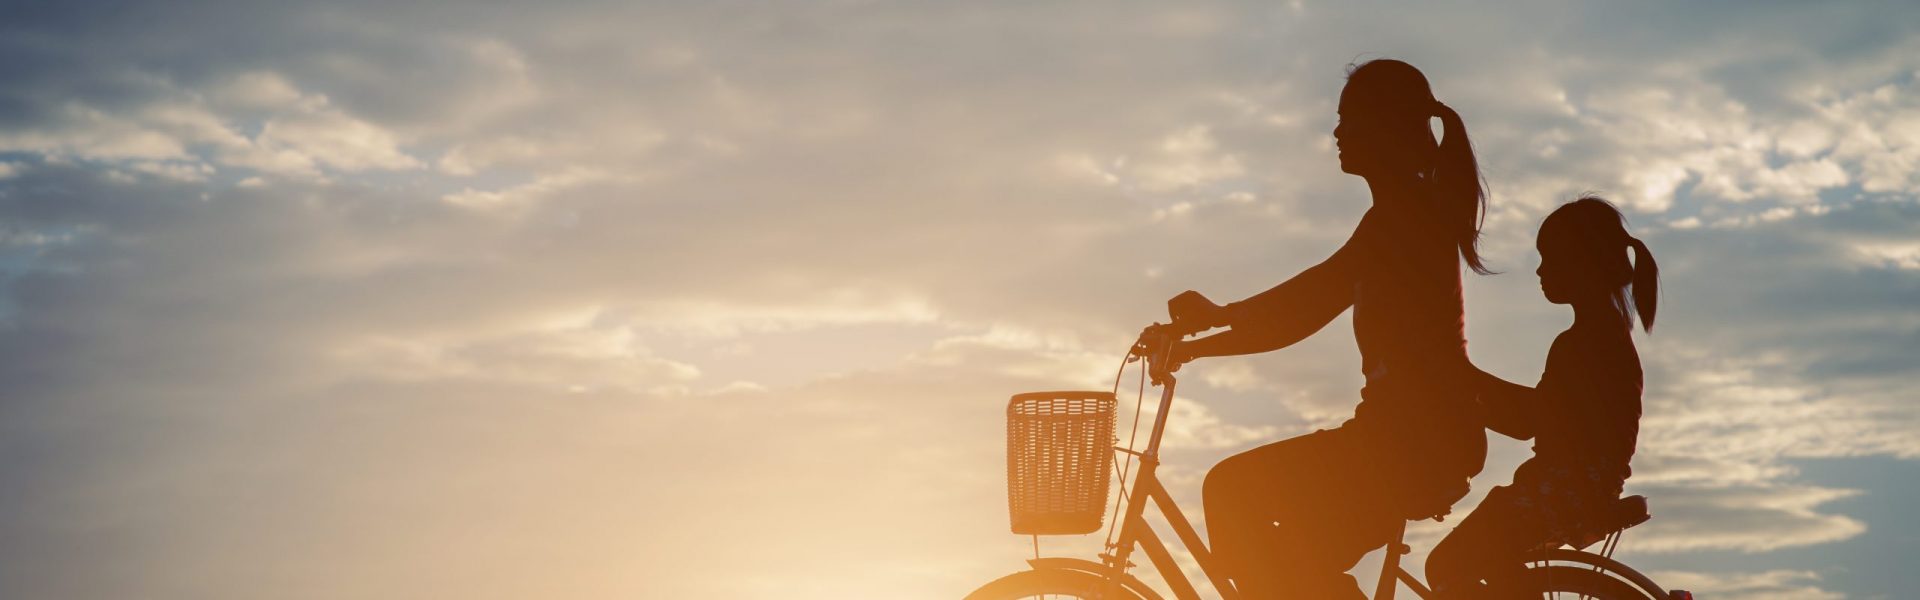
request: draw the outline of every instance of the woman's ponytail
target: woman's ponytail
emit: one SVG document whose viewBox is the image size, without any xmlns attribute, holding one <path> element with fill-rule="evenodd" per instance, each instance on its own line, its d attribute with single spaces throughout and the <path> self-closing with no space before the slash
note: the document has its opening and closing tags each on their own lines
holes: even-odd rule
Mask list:
<svg viewBox="0 0 1920 600">
<path fill-rule="evenodd" d="M 1641 320 L 1644 330 L 1649 332 L 1654 323 L 1657 306 L 1659 282 L 1658 267 L 1651 253 L 1641 240 L 1628 236 L 1628 243 L 1634 254 L 1631 285 L 1633 305 Z"/>
<path fill-rule="evenodd" d="M 1432 114 L 1442 122 L 1442 136 L 1435 156 L 1433 176 L 1440 198 L 1444 203 L 1443 211 L 1456 229 L 1458 248 L 1467 265 L 1477 274 L 1490 274 L 1477 251 L 1477 244 L 1485 214 L 1485 187 L 1463 121 L 1458 113 L 1441 102 L 1435 101 L 1432 105 Z"/>
<path fill-rule="evenodd" d="M 1426 76 L 1407 62 L 1380 58 L 1349 67 L 1347 88 L 1342 92 L 1342 106 L 1352 103 L 1382 120 L 1378 126 L 1390 155 L 1382 157 L 1397 177 L 1411 175 L 1425 178 L 1437 204 L 1431 211 L 1439 217 L 1434 222 L 1454 244 L 1468 267 L 1478 274 L 1491 274 L 1476 249 L 1485 213 L 1486 193 L 1471 143 L 1460 115 L 1436 99 Z M 1435 141 L 1430 123 L 1433 117 L 1441 119 L 1443 138 Z"/>
</svg>

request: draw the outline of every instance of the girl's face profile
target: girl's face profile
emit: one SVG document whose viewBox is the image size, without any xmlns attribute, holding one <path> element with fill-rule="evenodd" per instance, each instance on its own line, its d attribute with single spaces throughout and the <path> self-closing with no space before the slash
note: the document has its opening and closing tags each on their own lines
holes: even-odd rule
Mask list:
<svg viewBox="0 0 1920 600">
<path fill-rule="evenodd" d="M 1536 270 L 1542 291 L 1548 301 L 1557 304 L 1569 304 L 1575 295 L 1570 288 L 1574 280 L 1570 271 L 1572 259 L 1563 244 L 1557 245 L 1550 242 L 1548 237 L 1543 234 L 1536 245 L 1541 258 L 1540 266 Z"/>
<path fill-rule="evenodd" d="M 1599 279 L 1600 268 L 1588 250 L 1575 243 L 1577 238 L 1564 229 L 1557 230 L 1551 223 L 1542 227 L 1536 246 L 1541 258 L 1540 266 L 1536 270 L 1543 293 L 1548 301 L 1557 304 L 1570 304 L 1585 298 L 1602 297 L 1608 295 L 1608 289 Z"/>
</svg>

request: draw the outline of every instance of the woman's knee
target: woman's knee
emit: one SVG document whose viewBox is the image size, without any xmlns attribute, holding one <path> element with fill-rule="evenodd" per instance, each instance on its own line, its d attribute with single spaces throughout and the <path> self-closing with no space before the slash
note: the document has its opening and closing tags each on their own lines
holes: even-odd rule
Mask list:
<svg viewBox="0 0 1920 600">
<path fill-rule="evenodd" d="M 1429 554 L 1426 564 L 1428 581 L 1436 592 L 1455 592 L 1451 594 L 1442 593 L 1439 598 L 1457 598 L 1461 593 L 1469 594 L 1479 587 L 1479 581 L 1499 571 L 1498 567 L 1507 556 L 1505 545 L 1510 542 L 1501 538 L 1505 532 L 1488 519 L 1490 515 L 1471 515 L 1439 542 Z"/>
<path fill-rule="evenodd" d="M 1239 469 L 1234 457 L 1229 457 L 1209 470 L 1204 478 L 1202 486 L 1202 500 L 1204 508 L 1210 519 L 1225 512 L 1232 511 L 1238 503 L 1233 501 L 1238 494 L 1234 493 L 1242 487 L 1240 483 L 1244 476 Z"/>
<path fill-rule="evenodd" d="M 1255 460 L 1250 451 L 1225 458 L 1209 470 L 1203 480 L 1202 489 L 1203 502 L 1210 506 L 1247 495 L 1257 483 L 1263 471 L 1259 461 Z"/>
<path fill-rule="evenodd" d="M 1466 582 L 1470 578 L 1468 566 L 1472 562 L 1463 550 L 1463 544 L 1456 538 L 1450 536 L 1441 541 L 1429 554 L 1425 566 L 1428 582 L 1437 590 L 1454 587 Z"/>
</svg>

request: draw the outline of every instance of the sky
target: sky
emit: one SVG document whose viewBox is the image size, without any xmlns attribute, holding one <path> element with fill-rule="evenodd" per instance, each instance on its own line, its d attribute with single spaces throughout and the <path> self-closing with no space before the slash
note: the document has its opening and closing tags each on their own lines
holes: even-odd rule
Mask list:
<svg viewBox="0 0 1920 600">
<path fill-rule="evenodd" d="M 1033 541 L 1007 532 L 1003 412 L 1008 395 L 1046 389 L 1108 389 L 1130 339 L 1184 289 L 1228 302 L 1267 288 L 1332 253 L 1368 206 L 1364 183 L 1339 173 L 1329 137 L 1347 65 L 1379 56 L 1411 61 L 1466 123 L 1492 191 L 1482 253 L 1499 275 L 1466 277 L 1469 349 L 1476 364 L 1512 380 L 1533 381 L 1570 312 L 1539 297 L 1531 237 L 1547 210 L 1589 191 L 1618 203 L 1659 260 L 1664 278 L 1658 328 L 1636 337 L 1648 377 L 1631 493 L 1649 496 L 1655 519 L 1627 533 L 1621 555 L 1665 584 L 1720 598 L 1902 598 L 1918 585 L 1920 506 L 1920 312 L 1920 7 L 1908 2 L 1448 3 L 1417 7 L 1371 2 L 472 2 L 9 2 L 0 4 L 0 463 L 0 595 L 9 598 L 952 598 L 1023 566 Z M 1358 400 L 1358 359 L 1346 316 L 1293 349 L 1188 365 L 1167 432 L 1164 480 L 1197 520 L 1200 476 L 1222 456 L 1340 422 Z M 1461 514 L 1528 454 L 1527 444 L 1498 436 Z M 1098 539 L 1046 538 L 1043 552 L 1087 556 Z M 1409 540 L 1427 549 L 1450 522 L 1415 524 Z"/>
</svg>

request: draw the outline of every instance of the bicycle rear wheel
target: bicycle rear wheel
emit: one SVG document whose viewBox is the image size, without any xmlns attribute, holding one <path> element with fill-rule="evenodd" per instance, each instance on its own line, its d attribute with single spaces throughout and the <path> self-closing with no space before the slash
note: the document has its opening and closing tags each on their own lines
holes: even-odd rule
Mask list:
<svg viewBox="0 0 1920 600">
<path fill-rule="evenodd" d="M 1512 589 L 1522 590 L 1526 598 L 1614 600 L 1655 600 L 1632 583 L 1588 567 L 1560 566 L 1530 567 Z"/>
<path fill-rule="evenodd" d="M 1110 586 L 1104 578 L 1094 573 L 1067 569 L 1040 569 L 1015 573 L 988 583 L 966 596 L 965 600 L 1079 599 L 1084 600 L 1151 600 L 1123 586 Z"/>
</svg>

